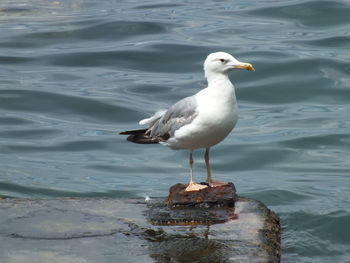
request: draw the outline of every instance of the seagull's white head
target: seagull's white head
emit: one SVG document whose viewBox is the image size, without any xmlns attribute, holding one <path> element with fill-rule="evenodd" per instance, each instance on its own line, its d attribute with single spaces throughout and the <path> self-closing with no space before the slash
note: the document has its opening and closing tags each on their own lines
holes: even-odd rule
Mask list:
<svg viewBox="0 0 350 263">
<path fill-rule="evenodd" d="M 251 64 L 238 61 L 238 60 L 231 55 L 227 53 L 223 52 L 216 52 L 208 55 L 204 63 L 204 67 L 205 75 L 208 78 L 216 74 L 228 74 L 228 72 L 234 69 L 245 69 L 250 71 L 254 71 L 255 70 Z"/>
</svg>

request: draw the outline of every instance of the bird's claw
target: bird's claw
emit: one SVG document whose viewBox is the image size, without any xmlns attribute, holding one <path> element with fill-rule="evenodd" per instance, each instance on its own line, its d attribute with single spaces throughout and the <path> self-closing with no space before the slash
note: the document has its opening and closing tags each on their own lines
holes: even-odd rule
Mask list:
<svg viewBox="0 0 350 263">
<path fill-rule="evenodd" d="M 193 182 L 190 182 L 188 186 L 186 187 L 185 191 L 187 192 L 194 191 L 198 191 L 204 189 L 208 187 L 208 185 L 204 185 Z"/>
<path fill-rule="evenodd" d="M 223 186 L 228 184 L 228 182 L 225 182 L 212 180 L 206 183 L 211 187 L 214 187 Z"/>
</svg>

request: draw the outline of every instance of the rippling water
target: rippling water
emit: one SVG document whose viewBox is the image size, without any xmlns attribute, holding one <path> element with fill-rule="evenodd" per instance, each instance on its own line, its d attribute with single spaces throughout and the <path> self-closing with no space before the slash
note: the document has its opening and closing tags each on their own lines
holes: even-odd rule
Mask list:
<svg viewBox="0 0 350 263">
<path fill-rule="evenodd" d="M 0 7 L 0 196 L 12 197 L 108 196 L 112 197 L 165 196 L 170 185 L 188 180 L 187 152 L 170 150 L 158 145 L 143 146 L 128 143 L 116 132 L 136 127 L 138 121 L 186 96 L 193 94 L 207 85 L 203 78 L 202 63 L 208 53 L 221 50 L 234 54 L 238 59 L 253 63 L 257 72 L 236 71 L 231 74 L 239 101 L 240 119 L 235 130 L 227 139 L 212 149 L 212 167 L 216 178 L 234 181 L 240 194 L 261 200 L 281 216 L 283 227 L 283 262 L 350 262 L 350 183 L 349 179 L 350 113 L 350 63 L 349 2 L 344 0 L 324 1 L 257 1 L 136 1 L 58 0 L 54 1 L 34 0 L 3 0 Z M 197 151 L 194 177 L 203 181 L 206 175 L 201 152 Z"/>
</svg>

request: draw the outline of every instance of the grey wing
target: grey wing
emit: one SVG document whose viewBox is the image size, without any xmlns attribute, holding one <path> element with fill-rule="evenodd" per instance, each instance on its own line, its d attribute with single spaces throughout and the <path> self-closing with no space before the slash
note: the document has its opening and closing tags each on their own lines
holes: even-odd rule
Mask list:
<svg viewBox="0 0 350 263">
<path fill-rule="evenodd" d="M 162 117 L 157 120 L 149 129 L 151 136 L 170 137 L 174 135 L 174 132 L 183 126 L 191 123 L 193 119 L 197 116 L 197 105 L 196 100 L 194 96 L 190 96 L 183 99 L 179 101 L 173 105 L 164 113 Z"/>
</svg>

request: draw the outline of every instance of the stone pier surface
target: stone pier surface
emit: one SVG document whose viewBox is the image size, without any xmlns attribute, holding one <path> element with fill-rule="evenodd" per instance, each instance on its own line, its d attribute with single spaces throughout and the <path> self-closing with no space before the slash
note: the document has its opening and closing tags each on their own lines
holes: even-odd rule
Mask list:
<svg viewBox="0 0 350 263">
<path fill-rule="evenodd" d="M 125 263 L 170 262 L 201 262 L 205 263 L 228 262 L 280 262 L 280 227 L 278 217 L 261 203 L 254 200 L 237 196 L 234 207 L 225 208 L 217 206 L 209 207 L 201 207 L 169 208 L 164 198 L 157 198 L 146 201 L 142 199 L 65 198 L 55 199 L 0 199 L 0 262 L 5 263 L 59 263 L 94 263 L 121 262 Z"/>
</svg>

